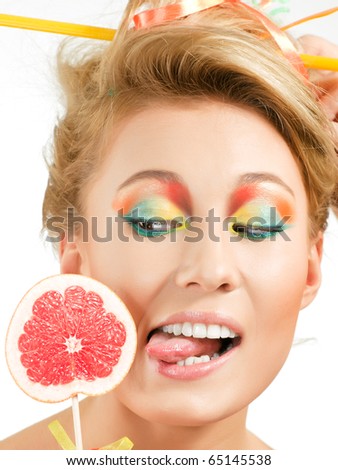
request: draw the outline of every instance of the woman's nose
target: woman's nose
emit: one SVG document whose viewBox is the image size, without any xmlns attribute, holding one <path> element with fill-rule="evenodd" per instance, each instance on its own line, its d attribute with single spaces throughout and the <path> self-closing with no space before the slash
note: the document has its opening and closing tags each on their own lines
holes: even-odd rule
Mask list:
<svg viewBox="0 0 338 470">
<path fill-rule="evenodd" d="M 235 251 L 229 232 L 222 232 L 215 236 L 211 237 L 204 230 L 202 238 L 194 242 L 192 238 L 184 240 L 182 249 L 182 253 L 179 265 L 175 274 L 175 279 L 176 285 L 183 288 L 194 285 L 198 286 L 207 291 L 211 291 L 219 289 L 227 291 L 231 291 L 238 287 L 240 282 L 240 273 L 236 262 Z"/>
</svg>

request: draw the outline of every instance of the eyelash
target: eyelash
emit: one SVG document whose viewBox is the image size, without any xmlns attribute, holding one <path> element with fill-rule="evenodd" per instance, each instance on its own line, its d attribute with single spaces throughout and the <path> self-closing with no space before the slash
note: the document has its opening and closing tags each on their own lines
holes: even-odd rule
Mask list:
<svg viewBox="0 0 338 470">
<path fill-rule="evenodd" d="M 144 236 L 149 238 L 167 234 L 174 230 L 183 226 L 183 224 L 174 219 L 172 220 L 166 220 L 164 223 L 169 224 L 173 222 L 176 224 L 173 228 L 165 230 L 150 230 L 150 232 L 147 232 L 147 228 L 140 227 L 139 224 L 143 224 L 147 226 L 147 225 L 152 224 L 158 222 L 163 225 L 163 219 L 159 220 L 154 219 L 156 218 L 151 218 L 151 221 L 144 218 L 135 218 L 129 217 L 125 219 L 139 235 Z"/>
<path fill-rule="evenodd" d="M 233 232 L 242 237 L 251 240 L 263 240 L 273 236 L 277 233 L 283 232 L 285 230 L 280 226 L 263 226 L 239 224 L 233 224 L 231 228 Z"/>
</svg>

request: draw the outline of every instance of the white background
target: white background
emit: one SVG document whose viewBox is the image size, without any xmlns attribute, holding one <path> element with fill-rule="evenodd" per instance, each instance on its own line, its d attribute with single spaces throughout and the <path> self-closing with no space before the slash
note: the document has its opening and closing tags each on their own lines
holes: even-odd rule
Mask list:
<svg viewBox="0 0 338 470">
<path fill-rule="evenodd" d="M 49 246 L 45 246 L 40 236 L 41 205 L 47 177 L 42 155 L 52 133 L 57 111 L 60 109 L 53 69 L 56 47 L 64 36 L 0 27 L 0 183 L 1 219 L 0 242 L 1 251 L 0 264 L 1 279 L 0 312 L 0 439 L 56 412 L 69 404 L 43 404 L 30 399 L 16 386 L 7 369 L 3 351 L 7 327 L 13 311 L 24 293 L 40 279 L 59 272 L 58 264 Z M 338 222 L 331 217 L 325 240 L 325 251 L 323 263 L 323 283 L 320 294 L 311 306 L 301 312 L 296 338 L 316 338 L 316 340 L 293 348 L 286 364 L 276 380 L 252 406 L 249 415 L 249 427 L 273 447 L 282 450 L 313 449 L 317 451 L 336 446 L 334 430 L 338 421 L 337 350 L 336 341 L 338 326 L 337 289 L 338 253 Z M 12 14 L 116 28 L 125 0 L 0 0 L 0 13 Z M 338 13 L 330 17 L 314 21 L 293 31 L 297 36 L 305 32 L 319 34 L 337 43 Z M 329 0 L 313 1 L 294 0 L 290 2 L 291 12 L 286 19 L 291 20 L 338 5 L 338 1 Z"/>
</svg>

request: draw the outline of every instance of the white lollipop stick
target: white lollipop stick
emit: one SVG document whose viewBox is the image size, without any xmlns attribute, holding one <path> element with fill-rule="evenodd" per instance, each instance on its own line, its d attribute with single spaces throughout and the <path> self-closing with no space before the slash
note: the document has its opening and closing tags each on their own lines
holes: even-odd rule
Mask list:
<svg viewBox="0 0 338 470">
<path fill-rule="evenodd" d="M 76 395 L 72 397 L 72 403 L 73 419 L 75 438 L 76 449 L 79 450 L 83 450 L 82 437 L 79 406 L 78 395 Z"/>
</svg>

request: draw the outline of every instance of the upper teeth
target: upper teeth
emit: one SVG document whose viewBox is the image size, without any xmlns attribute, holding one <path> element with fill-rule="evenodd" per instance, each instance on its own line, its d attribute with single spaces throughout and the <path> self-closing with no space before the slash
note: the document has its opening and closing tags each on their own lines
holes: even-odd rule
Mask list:
<svg viewBox="0 0 338 470">
<path fill-rule="evenodd" d="M 187 337 L 216 339 L 219 338 L 233 338 L 237 336 L 235 332 L 223 325 L 211 324 L 207 325 L 202 323 L 194 323 L 187 322 L 183 323 L 178 323 L 166 325 L 160 328 L 163 332 L 168 333 L 174 334 L 175 336 L 182 335 Z"/>
</svg>

